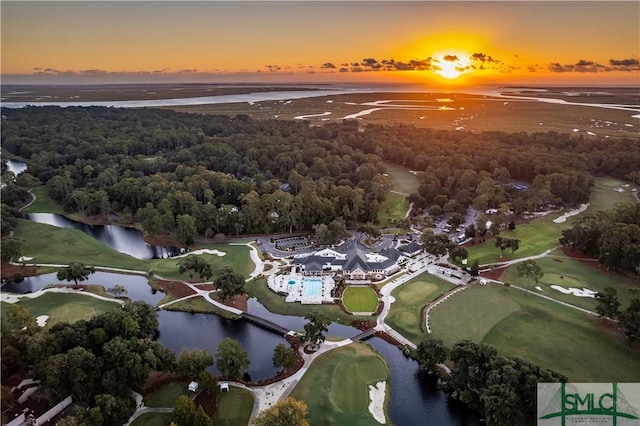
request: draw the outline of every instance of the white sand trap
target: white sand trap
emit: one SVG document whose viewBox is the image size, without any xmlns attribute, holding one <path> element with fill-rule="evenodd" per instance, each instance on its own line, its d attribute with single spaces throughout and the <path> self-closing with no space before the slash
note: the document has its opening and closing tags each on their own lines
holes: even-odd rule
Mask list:
<svg viewBox="0 0 640 426">
<path fill-rule="evenodd" d="M 33 260 L 33 257 L 32 257 L 23 256 L 18 259 L 19 262 L 24 262 Z"/>
<path fill-rule="evenodd" d="M 572 294 L 578 297 L 588 297 L 595 298 L 595 292 L 587 288 L 577 289 L 579 288 L 566 288 L 561 286 L 555 285 L 550 285 L 551 288 L 565 294 Z"/>
<path fill-rule="evenodd" d="M 173 257 L 176 258 L 180 258 L 185 257 L 191 255 L 195 255 L 208 254 L 217 255 L 221 257 L 226 255 L 226 253 L 219 251 L 216 249 L 200 249 L 194 251 L 177 256 Z"/>
<path fill-rule="evenodd" d="M 559 217 L 553 220 L 553 222 L 558 224 L 566 222 L 566 220 L 570 217 L 578 214 L 584 211 L 588 208 L 589 204 L 587 203 L 586 203 L 575 209 L 566 213 Z"/>
<path fill-rule="evenodd" d="M 36 318 L 36 319 L 38 326 L 43 327 L 45 326 L 47 321 L 49 318 L 49 316 L 47 315 L 41 315 L 37 317 Z"/>
<path fill-rule="evenodd" d="M 380 381 L 375 385 L 369 385 L 369 394 L 370 402 L 368 406 L 369 411 L 375 419 L 377 421 L 382 424 L 385 424 L 384 405 L 385 396 L 386 388 L 386 381 Z"/>
<path fill-rule="evenodd" d="M 539 291 L 543 291 L 542 287 L 538 286 L 535 286 L 535 289 Z"/>
</svg>

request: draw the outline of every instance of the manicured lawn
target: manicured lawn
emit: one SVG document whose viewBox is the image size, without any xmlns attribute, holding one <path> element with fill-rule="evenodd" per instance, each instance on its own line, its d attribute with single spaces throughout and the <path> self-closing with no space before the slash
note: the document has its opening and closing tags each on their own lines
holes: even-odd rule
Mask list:
<svg viewBox="0 0 640 426">
<path fill-rule="evenodd" d="M 247 390 L 233 386 L 229 386 L 229 392 L 221 392 L 218 397 L 218 408 L 216 414 L 213 419 L 213 423 L 217 426 L 225 426 L 248 425 L 253 407 L 254 401 L 253 395 Z"/>
<path fill-rule="evenodd" d="M 193 298 L 187 299 L 170 305 L 165 308 L 168 310 L 173 310 L 185 312 L 210 313 L 216 314 L 226 318 L 233 319 L 237 317 L 233 314 L 225 310 L 221 309 L 205 300 L 202 296 L 198 296 Z"/>
<path fill-rule="evenodd" d="M 561 213 L 555 213 L 523 225 L 518 225 L 515 230 L 502 232 L 500 236 L 507 238 L 515 238 L 520 239 L 520 246 L 518 250 L 512 254 L 510 249 L 505 250 L 503 258 L 500 258 L 500 251 L 495 245 L 495 240 L 492 238 L 483 243 L 467 247 L 468 252 L 469 264 L 473 263 L 474 260 L 478 260 L 481 265 L 521 258 L 539 254 L 560 244 L 561 231 L 569 227 L 569 221 L 561 224 L 553 223 L 553 219 L 558 217 Z"/>
<path fill-rule="evenodd" d="M 79 230 L 64 228 L 59 228 L 51 225 L 35 223 L 27 220 L 18 219 L 15 234 L 17 238 L 24 240 L 23 252 L 25 256 L 33 257 L 33 263 L 67 264 L 72 261 L 77 261 L 98 266 L 108 266 L 128 269 L 147 270 L 147 261 L 136 259 L 128 255 L 117 252 Z"/>
<path fill-rule="evenodd" d="M 249 254 L 249 247 L 241 245 L 226 245 L 200 244 L 193 249 L 207 248 L 216 249 L 227 254 L 223 256 L 208 254 L 197 255 L 212 265 L 214 274 L 211 280 L 215 280 L 218 272 L 223 266 L 231 266 L 235 271 L 240 273 L 247 278 L 254 269 L 255 265 L 251 260 Z M 148 263 L 147 269 L 154 271 L 156 275 L 168 278 L 187 280 L 191 279 L 188 273 L 179 274 L 177 264 L 181 259 L 171 258 L 169 259 L 156 259 L 143 261 Z M 198 276 L 194 274 L 193 280 L 199 280 Z"/>
<path fill-rule="evenodd" d="M 544 290 L 540 291 L 536 290 L 533 281 L 529 284 L 524 277 L 518 277 L 516 265 L 508 267 L 503 274 L 501 280 L 527 288 L 531 290 L 593 311 L 597 304 L 594 298 L 586 297 L 579 297 L 569 294 L 565 294 L 549 287 L 553 284 L 567 288 L 571 287 L 580 289 L 585 288 L 598 292 L 607 287 L 614 287 L 617 291 L 618 299 L 621 303 L 621 309 L 625 309 L 629 305 L 631 293 L 627 289 L 634 288 L 640 288 L 640 282 L 599 268 L 597 260 L 593 261 L 591 266 L 566 256 L 558 249 L 550 256 L 536 261 L 541 267 L 544 274 L 538 285 Z"/>
<path fill-rule="evenodd" d="M 312 307 L 298 303 L 285 303 L 285 298 L 271 291 L 268 287 L 265 279 L 259 279 L 246 283 L 245 288 L 250 297 L 256 297 L 260 303 L 264 305 L 269 311 L 277 314 L 299 316 L 304 316 L 315 310 L 322 312 L 328 315 L 331 320 L 346 325 L 350 325 L 355 319 L 365 319 L 370 320 L 372 316 L 357 316 L 351 315 L 343 311 L 339 306 L 330 304 L 314 305 Z"/>
<path fill-rule="evenodd" d="M 508 248 L 501 260 L 499 249 L 495 247 L 493 238 L 484 243 L 473 246 L 467 247 L 470 263 L 477 259 L 481 265 L 525 257 L 539 254 L 558 245 L 562 230 L 570 228 L 575 220 L 582 215 L 600 210 L 611 209 L 619 202 L 627 202 L 632 201 L 630 189 L 638 185 L 633 185 L 625 189 L 624 194 L 613 190 L 620 187 L 626 182 L 608 177 L 595 178 L 595 184 L 590 197 L 590 205 L 586 212 L 568 218 L 566 222 L 559 224 L 553 223 L 553 219 L 558 217 L 564 212 L 556 212 L 527 224 L 518 226 L 515 230 L 504 232 L 500 236 L 521 239 L 520 247 L 513 255 Z"/>
<path fill-rule="evenodd" d="M 137 418 L 134 422 L 131 423 L 131 426 L 169 426 L 171 422 L 173 415 L 172 413 L 146 413 Z"/>
<path fill-rule="evenodd" d="M 607 210 L 613 208 L 617 203 L 622 202 L 627 203 L 635 200 L 631 194 L 631 189 L 635 188 L 640 191 L 640 185 L 636 185 L 626 181 L 622 181 L 611 177 L 600 177 L 595 179 L 594 180 L 595 186 L 591 189 L 590 204 L 587 212 L 592 212 L 600 210 Z M 613 190 L 621 187 L 624 189 L 623 193 Z M 625 184 L 629 184 L 629 187 L 622 187 Z"/>
<path fill-rule="evenodd" d="M 25 308 L 35 317 L 42 315 L 49 315 L 45 328 L 48 328 L 57 323 L 62 322 L 67 322 L 71 323 L 82 319 L 87 320 L 97 315 L 114 310 L 120 309 L 120 304 L 102 300 L 89 296 L 81 294 L 55 293 L 46 292 L 35 298 L 23 298 L 17 303 Z"/>
<path fill-rule="evenodd" d="M 348 310 L 352 312 L 375 312 L 378 305 L 378 298 L 374 290 L 367 286 L 350 286 L 343 292 L 343 302 Z"/>
<path fill-rule="evenodd" d="M 27 220 L 19 219 L 16 231 L 16 237 L 24 240 L 23 252 L 25 256 L 33 257 L 33 263 L 67 264 L 72 261 L 77 261 L 93 265 L 146 271 L 153 270 L 156 274 L 167 278 L 178 279 L 189 279 L 189 275 L 185 273 L 179 274 L 177 263 L 179 259 L 164 259 L 142 260 L 116 251 L 103 244 L 79 230 L 57 227 L 45 224 L 35 223 Z M 245 246 L 203 244 L 193 248 L 214 248 L 227 254 L 223 256 L 207 254 L 199 255 L 212 265 L 215 279 L 217 271 L 226 265 L 230 265 L 238 272 L 247 277 L 255 266 L 249 257 L 249 248 Z"/>
<path fill-rule="evenodd" d="M 148 395 L 144 397 L 144 405 L 150 407 L 174 407 L 177 398 L 181 395 L 193 396 L 193 393 L 188 392 L 188 386 L 187 382 L 172 382 L 165 385 Z"/>
<path fill-rule="evenodd" d="M 496 285 L 473 287 L 463 291 L 433 310 L 431 320 L 434 337 L 443 339 L 447 347 L 464 338 L 495 346 L 500 354 L 508 356 L 518 356 L 565 375 L 573 382 L 595 382 L 640 381 L 640 349 L 627 346 L 623 335 L 603 326 L 601 319 L 515 289 Z"/>
<path fill-rule="evenodd" d="M 28 213 L 45 213 L 64 214 L 64 210 L 61 205 L 60 205 L 49 197 L 45 186 L 40 186 L 32 189 L 32 193 L 36 196 L 36 200 L 28 207 L 23 210 L 23 212 Z"/>
<path fill-rule="evenodd" d="M 375 384 L 379 381 L 387 381 L 387 388 L 385 398 L 385 413 L 389 396 L 389 371 L 384 359 L 369 346 L 361 343 L 356 343 L 333 350 L 316 358 L 309 369 L 291 393 L 292 397 L 305 401 L 309 408 L 309 419 L 311 425 L 371 425 L 378 424 L 368 410 L 369 398 L 369 385 Z"/>
<path fill-rule="evenodd" d="M 403 220 L 410 204 L 406 201 L 406 197 L 407 196 L 395 193 L 389 192 L 385 196 L 384 201 L 378 213 L 378 220 L 380 228 L 392 227 L 397 226 L 398 221 Z"/>
<path fill-rule="evenodd" d="M 391 294 L 396 300 L 391 306 L 390 312 L 384 321 L 390 326 L 415 343 L 417 343 L 424 338 L 422 309 L 430 302 L 436 299 L 444 293 L 454 287 L 452 284 L 437 277 L 426 273 L 423 273 L 394 290 Z"/>
<path fill-rule="evenodd" d="M 418 188 L 418 181 L 416 176 L 410 173 L 408 168 L 398 165 L 386 162 L 385 161 L 384 166 L 392 184 L 392 189 L 406 195 L 416 192 Z"/>
</svg>

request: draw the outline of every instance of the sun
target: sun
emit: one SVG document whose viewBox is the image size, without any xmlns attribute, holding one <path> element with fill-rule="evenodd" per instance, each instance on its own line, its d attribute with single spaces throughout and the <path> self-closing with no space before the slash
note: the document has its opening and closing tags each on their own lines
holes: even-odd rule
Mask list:
<svg viewBox="0 0 640 426">
<path fill-rule="evenodd" d="M 457 64 L 450 62 L 444 62 L 439 65 L 440 70 L 436 71 L 436 73 L 447 79 L 456 79 L 463 73 L 457 69 Z"/>
<path fill-rule="evenodd" d="M 470 62 L 468 54 L 457 52 L 455 53 L 445 53 L 435 56 L 434 72 L 442 77 L 452 80 L 457 78 L 469 72 L 473 69 Z"/>
</svg>

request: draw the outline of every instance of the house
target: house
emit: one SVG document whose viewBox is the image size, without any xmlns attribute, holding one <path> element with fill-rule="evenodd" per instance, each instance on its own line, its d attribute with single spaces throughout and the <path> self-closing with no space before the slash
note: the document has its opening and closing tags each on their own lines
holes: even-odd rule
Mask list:
<svg viewBox="0 0 640 426">
<path fill-rule="evenodd" d="M 380 280 L 397 272 L 401 269 L 401 265 L 405 260 L 418 254 L 422 248 L 420 244 L 413 242 L 398 248 L 390 248 L 383 250 L 379 253 L 367 252 L 360 245 L 350 242 L 333 249 L 326 249 L 311 253 L 295 256 L 293 262 L 294 267 L 305 276 L 321 276 L 326 274 L 333 275 L 342 272 L 347 280 L 367 282 L 374 280 Z"/>
</svg>

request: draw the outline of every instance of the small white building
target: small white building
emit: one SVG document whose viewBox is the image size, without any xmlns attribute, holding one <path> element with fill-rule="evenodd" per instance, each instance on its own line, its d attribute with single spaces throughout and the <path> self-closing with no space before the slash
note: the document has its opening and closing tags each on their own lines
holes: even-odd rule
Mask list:
<svg viewBox="0 0 640 426">
<path fill-rule="evenodd" d="M 188 390 L 192 392 L 196 392 L 199 386 L 197 382 L 195 381 L 191 381 L 188 386 Z"/>
</svg>

